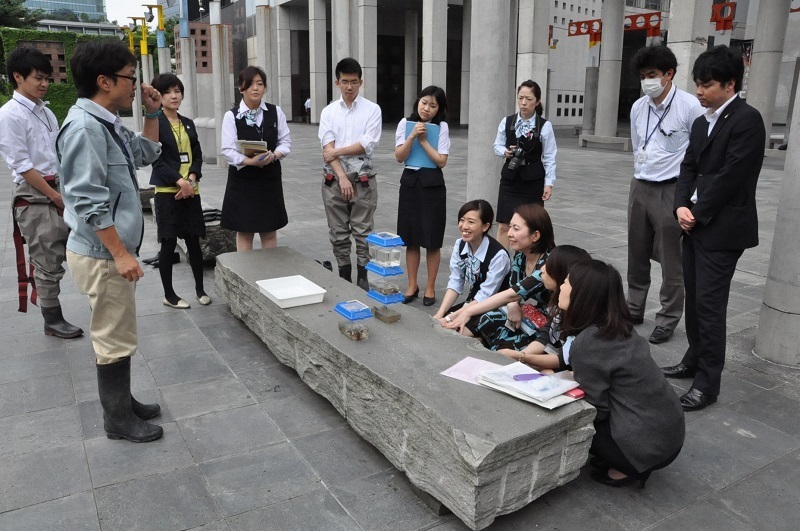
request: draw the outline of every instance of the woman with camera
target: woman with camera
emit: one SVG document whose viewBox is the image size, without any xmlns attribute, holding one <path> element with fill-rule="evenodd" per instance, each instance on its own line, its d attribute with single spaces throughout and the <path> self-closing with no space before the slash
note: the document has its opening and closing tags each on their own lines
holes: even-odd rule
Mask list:
<svg viewBox="0 0 800 531">
<path fill-rule="evenodd" d="M 541 205 L 551 197 L 553 185 L 556 179 L 556 159 L 557 149 L 554 132 L 551 123 L 542 117 L 541 89 L 537 83 L 531 80 L 526 80 L 518 87 L 517 96 L 519 112 L 505 118 L 500 122 L 494 146 L 494 153 L 499 157 L 504 157 L 505 161 L 502 167 L 496 218 L 498 225 L 497 240 L 507 248 L 509 243 L 507 235 L 510 221 L 516 207 L 522 204 L 537 203 Z"/>
</svg>

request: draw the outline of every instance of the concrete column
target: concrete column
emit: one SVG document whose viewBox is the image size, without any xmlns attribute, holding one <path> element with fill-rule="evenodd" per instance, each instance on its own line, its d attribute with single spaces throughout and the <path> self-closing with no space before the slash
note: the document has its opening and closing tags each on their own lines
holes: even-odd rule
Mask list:
<svg viewBox="0 0 800 531">
<path fill-rule="evenodd" d="M 493 145 L 498 124 L 506 114 L 512 92 L 509 88 L 507 77 L 502 75 L 486 75 L 498 71 L 498 65 L 507 65 L 509 49 L 508 30 L 511 11 L 509 2 L 491 2 L 479 1 L 472 4 L 472 20 L 479 23 L 471 24 L 470 73 L 470 84 L 468 152 L 467 200 L 484 198 L 496 206 L 500 176 L 500 160 L 493 156 Z"/>
<path fill-rule="evenodd" d="M 787 28 L 791 0 L 774 0 L 770 2 L 763 0 L 758 3 L 758 17 L 756 25 L 752 58 L 747 93 L 747 102 L 761 113 L 767 131 L 765 147 L 769 148 L 769 138 L 772 126 L 772 117 L 774 109 L 783 53 L 783 45 Z"/>
<path fill-rule="evenodd" d="M 142 131 L 143 127 L 143 122 L 141 92 L 140 90 L 135 90 L 135 96 L 132 111 L 134 122 L 135 131 L 138 132 Z M 141 71 L 139 62 L 137 62 L 136 65 L 135 75 L 137 79 L 143 79 L 140 77 Z"/>
<path fill-rule="evenodd" d="M 255 24 L 256 29 L 255 41 L 257 62 L 256 66 L 262 67 L 267 75 L 267 88 L 265 92 L 265 101 L 272 102 L 278 102 L 278 88 L 277 71 L 273 70 L 276 60 L 276 55 L 273 54 L 273 49 L 272 12 L 269 6 L 269 0 L 257 0 L 255 8 Z M 234 77 L 238 80 L 238 72 L 234 72 Z"/>
<path fill-rule="evenodd" d="M 547 79 L 549 52 L 548 40 L 550 4 L 549 0 L 519 0 L 519 20 L 517 40 L 517 72 L 515 86 L 519 86 L 524 80 L 531 79 L 538 83 L 542 91 L 543 99 L 548 95 Z M 545 108 L 548 102 L 544 100 Z"/>
<path fill-rule="evenodd" d="M 362 67 L 364 83 L 361 93 L 364 97 L 373 102 L 377 102 L 377 0 L 358 0 L 358 60 Z"/>
<path fill-rule="evenodd" d="M 331 83 L 335 78 L 335 67 L 338 62 L 344 58 L 352 56 L 350 41 L 350 5 L 349 0 L 331 0 L 331 14 L 332 48 Z M 336 100 L 337 89 L 334 85 L 332 94 Z"/>
<path fill-rule="evenodd" d="M 220 152 L 222 123 L 224 114 L 230 106 L 225 100 L 225 91 L 224 86 L 228 79 L 228 72 L 224 68 L 222 59 L 226 58 L 224 43 L 226 44 L 224 27 L 221 20 L 221 2 L 217 0 L 211 0 L 209 4 L 210 17 L 212 76 L 215 128 L 215 141 L 217 166 L 224 167 L 226 163 Z"/>
<path fill-rule="evenodd" d="M 326 0 L 309 0 L 309 55 L 311 111 L 311 123 L 319 123 L 320 113 L 327 103 L 327 86 L 328 80 L 326 64 L 326 26 L 327 22 L 326 15 Z"/>
<path fill-rule="evenodd" d="M 516 79 L 517 65 L 516 61 L 517 55 L 517 42 L 518 12 L 518 0 L 509 0 L 509 12 L 508 39 L 507 41 L 509 49 L 508 54 L 508 68 L 507 72 L 508 78 L 508 89 L 515 96 L 508 101 L 506 114 L 510 114 L 516 111 Z"/>
<path fill-rule="evenodd" d="M 760 315 L 754 352 L 761 357 L 774 362 L 796 367 L 800 367 L 800 239 L 796 238 L 800 230 L 800 209 L 796 208 L 797 199 L 800 195 L 800 151 L 797 142 L 787 150 L 784 173 L 772 246 L 770 262 Z M 800 128 L 800 113 L 793 113 L 791 130 L 796 137 Z M 794 94 L 794 108 L 800 105 L 800 90 Z"/>
<path fill-rule="evenodd" d="M 153 77 L 153 59 L 150 54 L 146 54 L 141 56 L 142 69 L 142 79 L 143 83 L 151 84 Z"/>
<path fill-rule="evenodd" d="M 678 65 L 673 81 L 676 86 L 692 94 L 695 92 L 695 86 L 691 71 L 695 61 L 700 54 L 707 49 L 712 0 L 682 0 L 670 2 L 668 46 L 676 56 Z M 605 41 L 605 30 L 602 37 Z"/>
<path fill-rule="evenodd" d="M 181 114 L 189 118 L 195 119 L 198 115 L 197 98 L 196 91 L 197 83 L 196 72 L 195 49 L 194 39 L 189 37 L 181 37 L 180 41 L 181 57 L 181 80 L 184 85 L 184 98 L 181 107 Z"/>
<path fill-rule="evenodd" d="M 291 34 L 289 24 L 289 12 L 287 7 L 282 6 L 278 6 L 272 9 L 275 15 L 276 33 L 277 38 L 275 40 L 277 53 L 273 55 L 277 68 L 277 79 L 271 80 L 272 84 L 277 84 L 277 101 L 273 100 L 285 113 L 289 121 L 292 121 L 291 60 Z"/>
<path fill-rule="evenodd" d="M 405 42 L 404 65 L 404 98 L 403 111 L 404 115 L 409 112 L 415 101 L 418 91 L 418 70 L 417 66 L 419 33 L 418 24 L 418 11 L 414 10 L 407 10 L 405 14 Z"/>
<path fill-rule="evenodd" d="M 594 135 L 595 131 L 595 126 L 597 107 L 597 95 L 599 71 L 599 67 L 586 67 L 585 83 L 583 121 L 581 134 L 586 135 Z"/>
<path fill-rule="evenodd" d="M 597 108 L 595 134 L 601 136 L 616 137 L 617 129 L 620 85 L 621 63 L 622 56 L 624 4 L 624 0 L 607 0 L 604 4 L 602 11 L 602 41 L 600 55 Z"/>
<path fill-rule="evenodd" d="M 472 0 L 463 0 L 462 39 L 462 55 L 461 80 L 460 125 L 465 126 L 469 124 L 469 104 L 470 88 L 469 84 L 470 70 L 471 23 Z"/>
<path fill-rule="evenodd" d="M 422 0 L 422 88 L 433 84 L 446 89 L 447 30 L 447 0 Z"/>
</svg>

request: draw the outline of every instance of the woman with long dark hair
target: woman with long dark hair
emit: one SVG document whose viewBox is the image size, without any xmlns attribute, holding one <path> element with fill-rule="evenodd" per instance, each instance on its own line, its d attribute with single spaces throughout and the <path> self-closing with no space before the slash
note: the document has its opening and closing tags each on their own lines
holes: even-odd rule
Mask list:
<svg viewBox="0 0 800 531">
<path fill-rule="evenodd" d="M 427 279 L 423 297 L 423 305 L 430 306 L 435 303 L 435 282 L 440 263 L 446 220 L 446 189 L 442 169 L 446 165 L 450 148 L 449 128 L 447 122 L 447 102 L 444 90 L 436 86 L 428 86 L 420 92 L 409 117 L 401 120 L 397 127 L 395 154 L 397 161 L 405 164 L 400 183 L 397 225 L 397 232 L 407 246 L 406 259 L 408 278 L 408 285 L 403 303 L 411 302 L 420 295 L 417 277 L 421 259 L 421 248 L 426 248 Z M 415 144 L 422 150 L 419 157 L 411 158 Z M 432 129 L 438 129 L 438 136 L 429 137 L 427 132 Z"/>
<path fill-rule="evenodd" d="M 585 399 L 597 409 L 594 425 L 596 432 L 589 452 L 594 456 L 590 462 L 595 469 L 591 478 L 606 485 L 620 487 L 639 480 L 642 487 L 652 471 L 666 467 L 679 455 L 685 436 L 684 414 L 677 395 L 651 357 L 648 342 L 634 331 L 619 272 L 611 266 L 598 260 L 591 260 L 573 265 L 561 288 L 558 304 L 564 315 L 561 325 L 563 337 L 573 337 L 569 351 L 575 379 L 586 393 Z"/>
<path fill-rule="evenodd" d="M 497 210 L 498 234 L 497 238 L 503 245 L 508 246 L 507 234 L 510 221 L 516 207 L 521 204 L 536 203 L 542 205 L 552 196 L 552 190 L 556 177 L 556 161 L 557 147 L 552 125 L 542 116 L 544 111 L 541 101 L 541 89 L 537 83 L 531 80 L 526 80 L 517 88 L 517 101 L 519 112 L 504 118 L 499 124 L 494 145 L 494 154 L 505 159 L 502 167 Z"/>
<path fill-rule="evenodd" d="M 185 240 L 190 264 L 195 282 L 195 292 L 198 302 L 203 305 L 211 304 L 211 300 L 204 290 L 202 253 L 199 240 L 205 237 L 205 227 L 199 190 L 199 181 L 201 177 L 202 153 L 197 133 L 192 120 L 180 115 L 178 111 L 183 99 L 184 87 L 180 79 L 171 72 L 154 77 L 152 84 L 162 95 L 162 113 L 159 117 L 159 137 L 162 148 L 160 157 L 153 163 L 150 184 L 155 186 L 155 205 L 158 239 L 161 245 L 159 253 L 159 271 L 165 294 L 163 304 L 178 309 L 190 308 L 190 304 L 175 293 L 172 282 L 173 257 L 178 237 Z"/>
</svg>

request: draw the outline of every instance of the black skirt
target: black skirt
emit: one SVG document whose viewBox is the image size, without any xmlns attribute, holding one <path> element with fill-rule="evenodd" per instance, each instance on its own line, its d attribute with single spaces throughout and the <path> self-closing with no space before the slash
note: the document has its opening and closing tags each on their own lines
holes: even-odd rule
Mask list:
<svg viewBox="0 0 800 531">
<path fill-rule="evenodd" d="M 539 179 L 534 181 L 510 180 L 501 180 L 499 190 L 496 220 L 499 223 L 509 223 L 517 206 L 524 204 L 536 203 L 542 205 L 544 204 L 542 197 L 544 190 L 544 179 Z"/>
<path fill-rule="evenodd" d="M 440 249 L 443 244 L 446 220 L 446 185 L 423 187 L 419 179 L 412 186 L 400 185 L 397 224 L 397 233 L 403 240 L 406 246 L 421 247 L 427 249 Z M 415 171 L 407 169 L 403 172 Z"/>
<path fill-rule="evenodd" d="M 190 198 L 176 200 L 173 192 L 160 192 L 155 194 L 154 202 L 156 211 L 157 235 L 159 243 L 165 239 L 176 238 L 185 239 L 189 236 L 198 236 L 204 239 L 206 235 L 200 196 L 196 195 Z"/>
<path fill-rule="evenodd" d="M 229 172 L 222 208 L 221 227 L 231 230 L 246 233 L 259 233 L 276 231 L 288 225 L 288 217 L 285 206 L 282 186 L 280 166 L 252 175 L 242 175 L 238 172 Z"/>
</svg>

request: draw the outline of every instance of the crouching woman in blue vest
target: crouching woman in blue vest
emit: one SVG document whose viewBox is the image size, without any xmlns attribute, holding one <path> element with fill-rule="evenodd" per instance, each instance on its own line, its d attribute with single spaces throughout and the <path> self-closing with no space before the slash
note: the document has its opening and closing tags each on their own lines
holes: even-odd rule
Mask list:
<svg viewBox="0 0 800 531">
<path fill-rule="evenodd" d="M 508 274 L 510 270 L 510 258 L 504 247 L 496 240 L 488 235 L 495 213 L 487 201 L 481 199 L 467 202 L 460 209 L 458 215 L 458 224 L 461 235 L 455 242 L 450 260 L 450 277 L 442 303 L 434 317 L 443 324 L 447 322 L 445 316 L 459 310 L 465 305 L 482 301 L 502 290 L 508 288 Z M 469 286 L 465 302 L 453 305 L 464 291 L 467 284 Z M 466 325 L 474 333 L 479 315 Z"/>
</svg>

